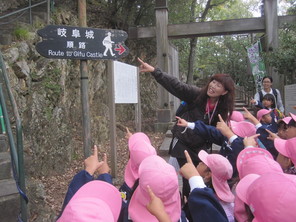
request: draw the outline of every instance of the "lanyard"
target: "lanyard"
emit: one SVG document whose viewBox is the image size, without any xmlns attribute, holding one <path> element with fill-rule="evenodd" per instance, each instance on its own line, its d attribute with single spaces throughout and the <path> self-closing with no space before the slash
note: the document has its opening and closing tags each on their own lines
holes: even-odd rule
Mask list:
<svg viewBox="0 0 296 222">
<path fill-rule="evenodd" d="M 219 100 L 219 99 L 216 101 L 215 106 L 211 115 L 210 116 L 210 111 L 209 102 L 210 102 L 208 98 L 206 109 L 206 113 L 208 116 L 209 122 L 209 126 L 211 124 L 212 120 L 218 104 Z"/>
</svg>

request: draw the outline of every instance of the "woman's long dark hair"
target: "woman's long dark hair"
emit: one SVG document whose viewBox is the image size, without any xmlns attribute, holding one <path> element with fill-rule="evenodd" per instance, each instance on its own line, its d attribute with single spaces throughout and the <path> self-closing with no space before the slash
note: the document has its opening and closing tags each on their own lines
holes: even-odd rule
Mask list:
<svg viewBox="0 0 296 222">
<path fill-rule="evenodd" d="M 235 89 L 235 85 L 233 79 L 227 74 L 216 74 L 211 77 L 206 86 L 202 88 L 200 93 L 195 102 L 198 105 L 204 110 L 206 109 L 207 100 L 209 97 L 207 94 L 208 87 L 211 81 L 215 80 L 221 83 L 225 89 L 229 92 L 224 95 L 221 95 L 217 106 L 215 114 L 213 118 L 213 123 L 212 121 L 211 125 L 215 125 L 219 121 L 218 114 L 220 114 L 224 121 L 228 121 L 228 117 L 231 115 L 234 108 Z"/>
</svg>

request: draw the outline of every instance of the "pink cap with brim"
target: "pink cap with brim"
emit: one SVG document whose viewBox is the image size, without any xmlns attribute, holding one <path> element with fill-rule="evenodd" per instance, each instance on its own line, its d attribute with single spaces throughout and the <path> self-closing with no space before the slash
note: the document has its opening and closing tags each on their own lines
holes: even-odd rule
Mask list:
<svg viewBox="0 0 296 222">
<path fill-rule="evenodd" d="M 267 150 L 260 148 L 245 148 L 238 155 L 236 163 L 239 176 L 239 178 L 242 178 L 249 174 L 256 174 L 261 175 L 270 172 L 283 172 L 281 167 L 278 162 L 274 160 L 272 155 Z"/>
<path fill-rule="evenodd" d="M 272 112 L 272 110 L 262 109 L 260 109 L 257 113 L 257 118 L 260 122 L 263 116 Z"/>
<path fill-rule="evenodd" d="M 238 111 L 233 111 L 231 117 L 230 115 L 230 120 L 238 122 L 242 121 L 246 120 L 245 119 L 242 113 Z"/>
<path fill-rule="evenodd" d="M 124 179 L 127 185 L 131 188 L 132 188 L 135 182 L 138 178 L 138 170 L 141 163 L 146 157 L 157 154 L 155 149 L 151 144 L 150 140 L 146 134 L 142 133 L 134 133 L 129 139 L 128 145 L 129 144 L 130 157 L 125 168 Z"/>
<path fill-rule="evenodd" d="M 235 195 L 234 206 L 234 215 L 235 219 L 239 222 L 243 222 L 248 221 L 249 217 L 248 213 L 246 211 L 245 204 L 240 198 L 239 199 L 237 195 Z"/>
<path fill-rule="evenodd" d="M 277 222 L 281 221 L 290 222 L 294 222 L 296 217 L 295 205 L 296 199 L 296 179 L 295 175 L 290 175 L 282 173 L 276 173 L 268 173 L 260 176 L 256 174 L 250 174 L 245 177 L 241 179 L 236 188 L 236 192 L 239 198 L 245 202 L 250 208 L 254 217 L 253 221 L 260 222 L 268 221 L 269 222 Z"/>
<path fill-rule="evenodd" d="M 207 165 L 210 169 L 212 174 L 212 183 L 216 193 L 219 198 L 224 201 L 230 203 L 234 202 L 234 195 L 233 195 L 227 182 L 227 180 L 231 179 L 233 173 L 233 169 L 230 163 L 226 158 L 219 154 L 208 154 L 206 151 L 202 150 L 198 153 L 198 156 L 203 163 Z"/>
<path fill-rule="evenodd" d="M 162 200 L 166 211 L 172 221 L 179 221 L 181 214 L 181 206 L 179 190 L 178 182 L 178 178 L 175 169 L 162 158 L 158 156 L 154 155 L 155 156 L 150 156 L 143 160 L 139 168 L 139 185 L 136 189 L 130 201 L 128 212 L 132 221 L 137 222 L 147 221 L 152 222 L 158 222 L 157 218 L 150 213 L 146 208 L 147 205 L 150 201 L 150 197 L 147 191 L 147 186 L 149 185 L 154 194 Z"/>
<path fill-rule="evenodd" d="M 296 164 L 296 137 L 286 140 L 278 138 L 277 137 L 274 141 L 274 145 L 278 152 L 284 156 L 288 157 L 293 163 L 295 166 Z"/>
<path fill-rule="evenodd" d="M 296 115 L 292 113 L 289 113 L 291 117 L 295 122 L 296 120 Z"/>
<path fill-rule="evenodd" d="M 248 137 L 252 136 L 256 134 L 256 130 L 255 125 L 249 122 L 245 121 L 238 122 L 232 121 L 230 121 L 231 131 L 232 129 L 233 133 L 239 136 L 245 138 L 243 137 Z"/>
<path fill-rule="evenodd" d="M 66 206 L 61 216 L 57 221 L 58 222 L 115 222 L 117 221 L 120 213 L 122 201 L 121 196 L 118 190 L 112 185 L 103 181 L 96 180 L 87 183 L 78 190 Z"/>
<path fill-rule="evenodd" d="M 292 118 L 290 117 L 286 117 L 282 119 L 280 119 L 279 118 L 278 123 L 282 121 L 286 124 L 290 124 L 289 123 Z"/>
</svg>

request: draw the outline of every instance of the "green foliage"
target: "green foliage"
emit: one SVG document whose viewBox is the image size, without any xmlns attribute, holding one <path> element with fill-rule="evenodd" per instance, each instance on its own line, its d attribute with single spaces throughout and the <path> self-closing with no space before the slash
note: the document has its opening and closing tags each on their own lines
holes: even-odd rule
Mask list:
<svg viewBox="0 0 296 222">
<path fill-rule="evenodd" d="M 289 0 L 290 6 L 287 11 L 287 14 L 290 15 L 296 15 L 296 0 Z"/>
<path fill-rule="evenodd" d="M 279 48 L 272 52 L 265 55 L 267 62 L 272 66 L 281 74 L 285 75 L 287 82 L 287 83 L 291 84 L 296 82 L 295 75 L 296 77 L 296 61 L 295 57 L 296 53 L 296 25 L 294 24 L 292 25 L 287 25 L 281 30 L 280 35 L 280 44 Z"/>
<path fill-rule="evenodd" d="M 252 75 L 246 75 L 248 68 L 247 54 L 245 48 L 246 46 L 252 44 L 249 35 L 234 35 L 230 36 L 204 37 L 198 39 L 196 52 L 195 67 L 193 75 L 193 78 L 198 82 L 212 74 L 221 72 L 228 73 L 233 77 L 236 83 L 243 85 L 250 82 Z M 205 19 L 207 21 L 233 19 L 245 18 L 252 17 L 251 10 L 258 6 L 258 1 L 254 0 L 247 1 L 237 0 L 211 0 L 211 6 Z M 176 0 L 170 0 L 169 3 L 170 23 L 188 23 L 190 20 L 190 13 L 191 1 L 181 2 L 185 5 L 180 7 L 180 1 Z M 179 49 L 180 69 L 181 74 L 187 74 L 188 66 L 188 57 L 190 49 L 189 43 L 189 39 L 181 39 L 177 40 L 172 40 L 173 44 Z M 208 0 L 200 0 L 196 8 L 196 21 L 199 21 L 205 9 Z"/>
<path fill-rule="evenodd" d="M 17 40 L 28 40 L 29 38 L 29 33 L 28 29 L 27 29 L 23 27 L 16 27 L 13 33 Z"/>
</svg>

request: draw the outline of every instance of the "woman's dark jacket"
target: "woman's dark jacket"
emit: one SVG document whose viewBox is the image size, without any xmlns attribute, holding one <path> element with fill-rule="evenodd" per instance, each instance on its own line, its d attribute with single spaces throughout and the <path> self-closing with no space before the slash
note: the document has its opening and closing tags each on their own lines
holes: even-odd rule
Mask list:
<svg viewBox="0 0 296 222">
<path fill-rule="evenodd" d="M 202 108 L 201 105 L 196 102 L 196 100 L 200 93 L 201 89 L 193 85 L 189 85 L 180 81 L 180 80 L 173 76 L 161 71 L 159 68 L 156 68 L 154 72 L 151 73 L 159 84 L 163 86 L 167 91 L 181 100 L 186 102 L 187 104 L 186 110 L 179 116 L 189 122 L 194 122 L 201 119 L 205 124 L 209 124 L 209 120 L 208 115 L 205 115 L 205 108 Z M 188 151 L 193 161 L 198 161 L 199 163 L 198 152 L 202 149 L 207 150 L 212 144 L 202 137 L 195 134 L 192 130 L 188 129 L 184 132 L 185 128 L 175 124 L 172 130 L 173 137 L 178 139 L 177 143 L 173 149 L 170 148 L 170 155 L 177 158 L 185 158 L 184 149 Z M 215 126 L 217 123 L 217 118 L 213 118 L 211 125 Z M 217 116 L 216 112 L 213 116 Z M 207 97 L 203 99 L 207 100 Z"/>
</svg>

